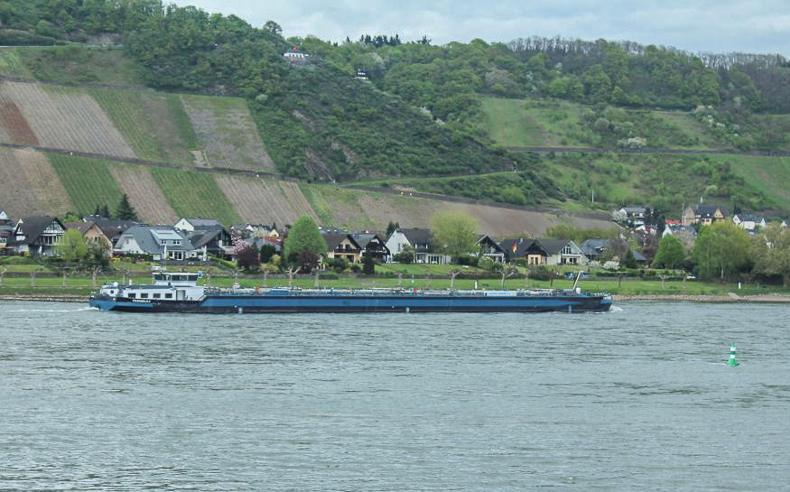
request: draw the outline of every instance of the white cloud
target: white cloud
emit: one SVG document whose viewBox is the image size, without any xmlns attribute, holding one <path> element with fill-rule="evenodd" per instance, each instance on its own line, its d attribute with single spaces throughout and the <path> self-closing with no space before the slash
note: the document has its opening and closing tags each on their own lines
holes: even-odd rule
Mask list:
<svg viewBox="0 0 790 492">
<path fill-rule="evenodd" d="M 779 53 L 790 57 L 790 16 L 787 12 L 787 0 L 736 1 L 718 0 L 629 0 L 556 0 L 549 2 L 526 2 L 522 0 L 502 0 L 495 2 L 477 0 L 461 1 L 439 0 L 432 2 L 409 0 L 390 2 L 383 0 L 337 0 L 333 2 L 310 0 L 295 2 L 263 2 L 248 0 L 175 0 L 178 5 L 194 5 L 208 11 L 236 15 L 259 27 L 271 19 L 279 23 L 287 36 L 304 36 L 310 34 L 329 40 L 356 39 L 362 34 L 399 34 L 404 40 L 416 39 L 426 35 L 438 44 L 480 38 L 490 42 L 501 41 L 506 42 L 519 37 L 560 35 L 568 38 L 625 40 L 671 46 L 691 51 Z"/>
</svg>

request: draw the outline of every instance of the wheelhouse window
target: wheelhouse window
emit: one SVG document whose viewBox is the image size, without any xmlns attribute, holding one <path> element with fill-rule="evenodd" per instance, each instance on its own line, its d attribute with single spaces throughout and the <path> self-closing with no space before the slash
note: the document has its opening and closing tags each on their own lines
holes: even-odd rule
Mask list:
<svg viewBox="0 0 790 492">
<path fill-rule="evenodd" d="M 161 298 L 161 294 L 157 293 L 153 293 L 155 294 L 152 294 L 152 298 L 155 299 L 159 299 Z"/>
<path fill-rule="evenodd" d="M 129 292 L 128 297 L 132 299 L 136 298 L 136 293 L 130 293 Z"/>
<path fill-rule="evenodd" d="M 171 293 L 165 293 L 164 296 L 165 299 L 171 299 L 173 298 L 173 294 Z"/>
<path fill-rule="evenodd" d="M 141 293 L 140 296 L 141 299 L 147 299 L 148 297 L 148 293 Z"/>
</svg>

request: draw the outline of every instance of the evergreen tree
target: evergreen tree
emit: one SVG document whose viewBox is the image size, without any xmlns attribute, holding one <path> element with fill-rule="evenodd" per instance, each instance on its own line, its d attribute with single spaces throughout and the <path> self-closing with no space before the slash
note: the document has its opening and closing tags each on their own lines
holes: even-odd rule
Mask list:
<svg viewBox="0 0 790 492">
<path fill-rule="evenodd" d="M 139 219 L 137 214 L 135 210 L 129 201 L 127 194 L 123 194 L 122 198 L 118 206 L 117 211 L 117 218 L 120 220 L 125 220 L 138 221 Z"/>
<path fill-rule="evenodd" d="M 101 208 L 99 216 L 109 219 L 113 218 L 108 207 L 105 203 Z"/>
</svg>

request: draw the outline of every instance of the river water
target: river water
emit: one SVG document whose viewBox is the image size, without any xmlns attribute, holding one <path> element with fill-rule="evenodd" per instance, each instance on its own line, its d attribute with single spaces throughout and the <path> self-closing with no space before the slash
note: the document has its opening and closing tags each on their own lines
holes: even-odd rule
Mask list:
<svg viewBox="0 0 790 492">
<path fill-rule="evenodd" d="M 790 485 L 790 306 L 628 302 L 605 314 L 416 314 L 196 315 L 104 313 L 73 304 L 0 302 L 0 490 L 393 491 L 643 490 L 698 491 L 788 490 Z M 730 341 L 738 342 L 739 368 L 725 367 Z"/>
</svg>

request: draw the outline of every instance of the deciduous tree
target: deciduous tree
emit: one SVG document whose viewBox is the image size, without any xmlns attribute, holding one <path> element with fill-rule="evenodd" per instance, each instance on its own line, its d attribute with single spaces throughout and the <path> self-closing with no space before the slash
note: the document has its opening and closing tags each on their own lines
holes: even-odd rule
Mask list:
<svg viewBox="0 0 790 492">
<path fill-rule="evenodd" d="M 290 258 L 294 254 L 298 255 L 305 251 L 309 251 L 318 256 L 325 254 L 327 251 L 327 246 L 314 220 L 308 216 L 301 216 L 294 224 L 288 232 L 288 236 L 285 242 L 284 253 L 286 258 Z"/>
<path fill-rule="evenodd" d="M 777 224 L 771 224 L 763 230 L 761 234 L 754 236 L 752 250 L 752 260 L 754 264 L 753 271 L 760 274 L 781 276 L 783 281 L 783 286 L 788 287 L 790 284 L 790 228 L 782 227 Z"/>
<path fill-rule="evenodd" d="M 750 239 L 745 231 L 728 222 L 721 221 L 702 228 L 695 243 L 691 258 L 700 277 L 709 278 L 718 277 L 722 280 L 731 275 L 745 269 L 749 266 Z"/>
<path fill-rule="evenodd" d="M 659 244 L 653 263 L 654 267 L 667 268 L 677 268 L 685 259 L 686 252 L 684 247 L 680 240 L 674 236 L 668 234 L 662 238 Z"/>
<path fill-rule="evenodd" d="M 478 239 L 477 226 L 477 221 L 474 217 L 460 212 L 444 211 L 434 214 L 431 223 L 435 245 L 439 250 L 455 258 L 474 251 Z"/>
</svg>

